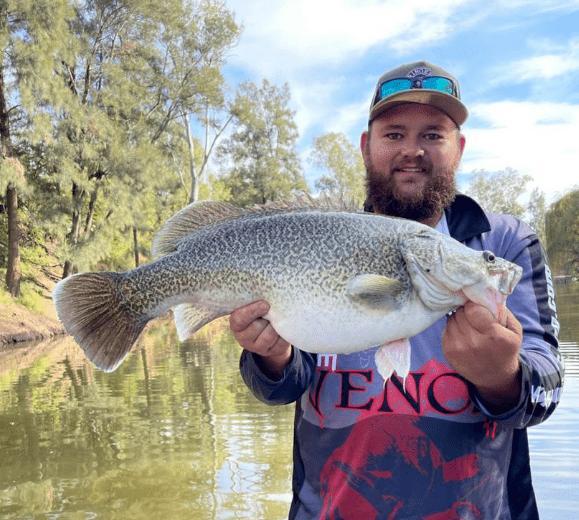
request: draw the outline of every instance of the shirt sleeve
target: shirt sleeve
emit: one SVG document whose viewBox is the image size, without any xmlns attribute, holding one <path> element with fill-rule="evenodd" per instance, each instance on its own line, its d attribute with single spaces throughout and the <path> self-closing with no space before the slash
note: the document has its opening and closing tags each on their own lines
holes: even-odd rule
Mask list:
<svg viewBox="0 0 579 520">
<path fill-rule="evenodd" d="M 273 380 L 264 374 L 256 362 L 256 355 L 248 351 L 243 351 L 240 360 L 240 372 L 245 383 L 258 400 L 271 405 L 286 404 L 297 401 L 309 386 L 312 380 L 315 367 L 315 357 L 311 354 L 302 351 L 292 346 L 292 358 L 284 370 L 282 376 L 279 380 Z"/>
<path fill-rule="evenodd" d="M 488 410 L 476 389 L 472 388 L 472 397 L 475 403 L 489 419 L 501 422 L 515 428 L 523 428 L 541 423 L 549 417 L 557 407 L 561 393 L 564 375 L 564 363 L 558 347 L 559 322 L 557 318 L 554 289 L 551 274 L 546 261 L 546 256 L 536 235 L 526 224 L 513 219 L 513 225 L 509 227 L 511 233 L 505 236 L 502 243 L 502 253 L 495 248 L 495 253 L 523 267 L 523 274 L 519 283 L 507 301 L 507 306 L 522 324 L 523 336 L 520 356 L 522 385 L 519 400 L 513 409 L 499 415 L 493 414 Z"/>
</svg>

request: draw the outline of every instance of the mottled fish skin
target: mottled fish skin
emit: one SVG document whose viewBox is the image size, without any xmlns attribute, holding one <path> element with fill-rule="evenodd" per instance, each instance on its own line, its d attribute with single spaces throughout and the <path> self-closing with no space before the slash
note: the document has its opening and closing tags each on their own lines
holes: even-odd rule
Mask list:
<svg viewBox="0 0 579 520">
<path fill-rule="evenodd" d="M 467 301 L 461 287 L 481 285 L 483 291 L 498 291 L 505 283 L 512 288 L 520 276 L 520 268 L 501 259 L 488 260 L 488 255 L 467 248 L 453 239 L 419 223 L 372 214 L 308 210 L 299 211 L 254 213 L 203 225 L 177 240 L 174 251 L 149 264 L 116 276 L 113 288 L 95 289 L 105 301 L 115 300 L 107 319 L 113 320 L 117 313 L 124 312 L 126 322 L 144 323 L 177 305 L 186 304 L 193 317 L 189 326 L 181 324 L 180 336 L 192 333 L 202 325 L 243 305 L 259 299 L 266 299 L 272 305 L 267 317 L 281 336 L 303 349 L 313 352 L 351 352 L 418 334 L 451 309 Z M 104 318 L 97 316 L 96 303 L 85 304 L 92 316 L 89 320 L 69 302 L 74 286 L 85 282 L 80 278 L 61 282 L 54 293 L 59 317 L 96 364 L 107 371 L 115 369 L 131 347 L 104 346 L 91 339 L 93 333 L 79 323 L 90 321 L 99 327 Z M 98 284 L 98 273 L 86 274 L 92 284 Z M 199 211 L 203 206 L 192 205 L 190 211 Z M 501 283 L 492 268 L 503 276 Z M 111 331 L 106 338 L 109 343 L 114 335 Z M 120 357 L 115 353 L 117 348 L 122 350 Z"/>
<path fill-rule="evenodd" d="M 397 296 L 400 306 L 411 296 L 412 288 L 398 245 L 399 237 L 421 226 L 410 221 L 390 219 L 366 214 L 310 212 L 295 212 L 227 222 L 201 229 L 185 239 L 176 252 L 153 263 L 128 272 L 122 286 L 127 306 L 136 313 L 154 316 L 164 312 L 167 302 L 186 294 L 188 299 L 197 293 L 208 294 L 203 303 L 220 307 L 225 312 L 260 298 L 265 298 L 271 303 L 281 303 L 288 300 L 305 304 L 315 301 L 330 308 L 339 305 L 354 306 L 344 291 L 351 277 L 363 273 L 375 273 L 401 281 L 404 290 Z"/>
</svg>

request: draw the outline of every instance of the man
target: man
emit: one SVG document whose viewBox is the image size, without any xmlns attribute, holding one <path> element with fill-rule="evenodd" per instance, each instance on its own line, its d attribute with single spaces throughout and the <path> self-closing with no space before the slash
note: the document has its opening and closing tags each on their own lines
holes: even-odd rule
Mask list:
<svg viewBox="0 0 579 520">
<path fill-rule="evenodd" d="M 467 117 L 456 79 L 438 66 L 419 61 L 387 72 L 379 79 L 370 109 L 368 130 L 361 135 L 361 149 L 367 171 L 367 211 L 413 219 L 425 223 L 477 250 L 488 250 L 523 267 L 523 277 L 508 301 L 508 309 L 497 320 L 485 308 L 471 302 L 411 339 L 412 352 L 411 371 L 404 386 L 396 375 L 383 383 L 373 362 L 375 349 L 348 355 L 315 355 L 303 352 L 280 337 L 263 317 L 269 308 L 266 302 L 257 302 L 232 312 L 230 326 L 242 348 L 241 371 L 246 383 L 260 400 L 274 405 L 296 401 L 292 518 L 326 518 L 361 519 L 378 518 L 475 519 L 538 518 L 530 472 L 526 428 L 547 419 L 557 405 L 564 373 L 556 337 L 558 329 L 551 279 L 538 239 L 531 229 L 511 216 L 488 214 L 471 199 L 456 193 L 454 179 L 466 141 L 459 129 Z"/>
</svg>

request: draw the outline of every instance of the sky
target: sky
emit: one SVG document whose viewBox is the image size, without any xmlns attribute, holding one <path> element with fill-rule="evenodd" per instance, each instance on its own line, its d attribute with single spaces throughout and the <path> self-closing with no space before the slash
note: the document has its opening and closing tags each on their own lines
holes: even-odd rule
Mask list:
<svg viewBox="0 0 579 520">
<path fill-rule="evenodd" d="M 579 183 L 579 0 L 405 0 L 225 0 L 243 29 L 239 44 L 231 51 L 224 73 L 230 85 L 249 80 L 258 83 L 264 78 L 278 85 L 289 84 L 292 104 L 300 135 L 298 147 L 307 180 L 312 188 L 319 173 L 307 161 L 315 137 L 328 132 L 344 132 L 356 145 L 367 122 L 369 103 L 378 77 L 384 72 L 405 63 L 425 60 L 445 68 L 459 79 L 462 99 L 471 114 L 462 129 L 467 142 L 459 174 L 459 188 L 466 186 L 470 175 L 477 170 L 497 171 L 511 168 L 534 178 L 529 188 L 540 187 L 550 203 Z"/>
</svg>

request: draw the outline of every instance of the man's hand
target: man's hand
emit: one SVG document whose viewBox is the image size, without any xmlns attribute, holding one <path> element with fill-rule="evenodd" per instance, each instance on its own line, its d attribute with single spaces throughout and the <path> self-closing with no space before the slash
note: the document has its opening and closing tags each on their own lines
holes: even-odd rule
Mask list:
<svg viewBox="0 0 579 520">
<path fill-rule="evenodd" d="M 497 320 L 485 307 L 468 301 L 464 306 L 460 308 L 449 318 L 442 340 L 443 351 L 450 364 L 461 375 L 474 384 L 485 403 L 493 413 L 500 413 L 509 409 L 518 401 L 521 387 L 519 353 L 522 341 L 522 326 L 508 309 L 504 308 Z"/>
<path fill-rule="evenodd" d="M 270 323 L 262 317 L 269 311 L 269 304 L 264 301 L 257 301 L 234 310 L 230 316 L 230 328 L 237 342 L 245 349 L 258 355 L 258 365 L 265 374 L 272 379 L 280 379 L 284 369 L 290 361 L 292 356 L 292 347 L 288 342 L 281 338 Z"/>
</svg>

